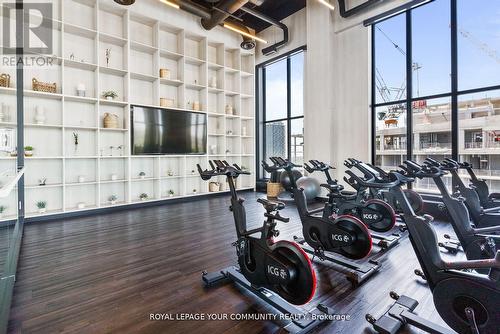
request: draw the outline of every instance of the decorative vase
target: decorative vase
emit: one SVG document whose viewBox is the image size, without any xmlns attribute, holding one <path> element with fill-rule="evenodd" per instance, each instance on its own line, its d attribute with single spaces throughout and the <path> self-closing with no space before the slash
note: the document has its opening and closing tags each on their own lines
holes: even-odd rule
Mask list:
<svg viewBox="0 0 500 334">
<path fill-rule="evenodd" d="M 174 175 L 172 171 L 168 171 L 167 174 L 167 176 L 172 177 Z"/>
<path fill-rule="evenodd" d="M 85 176 L 81 175 L 79 176 L 78 177 L 78 182 L 80 183 L 84 183 L 85 181 Z"/>
<path fill-rule="evenodd" d="M 25 156 L 28 157 L 32 157 L 33 155 L 33 151 L 31 150 L 27 151 L 25 151 Z M 16 155 L 17 157 L 17 154 Z"/>
<path fill-rule="evenodd" d="M 86 88 L 84 84 L 82 83 L 81 83 L 77 85 L 77 89 L 76 90 L 77 96 L 81 97 L 85 97 L 86 95 Z"/>
<path fill-rule="evenodd" d="M 118 176 L 115 174 L 111 174 L 111 180 L 113 181 L 117 180 Z"/>
<path fill-rule="evenodd" d="M 170 193 L 167 195 L 170 197 L 174 197 L 174 194 Z"/>
<path fill-rule="evenodd" d="M 38 105 L 38 106 L 35 107 L 35 117 L 34 119 L 36 124 L 42 125 L 44 124 L 46 119 L 45 115 L 45 111 L 43 106 Z"/>
<path fill-rule="evenodd" d="M 210 153 L 213 155 L 217 154 L 217 145 L 213 144 L 214 145 L 210 145 Z"/>
<path fill-rule="evenodd" d="M 78 209 L 84 209 L 86 205 L 85 204 L 84 202 L 79 202 L 77 205 Z"/>
<path fill-rule="evenodd" d="M 111 96 L 107 96 L 106 99 L 106 100 L 111 101 L 115 100 L 113 99 L 115 98 Z"/>
<path fill-rule="evenodd" d="M 195 101 L 194 103 L 193 101 L 192 109 L 195 111 L 200 111 L 201 109 L 201 105 L 199 101 Z"/>
<path fill-rule="evenodd" d="M 211 76 L 210 84 L 211 88 L 217 88 L 217 78 L 218 77 L 214 76 L 212 78 Z"/>
<path fill-rule="evenodd" d="M 117 114 L 111 113 L 106 113 L 108 112 L 104 113 L 103 122 L 104 129 L 105 128 L 118 128 L 119 126 L 119 117 Z"/>
<path fill-rule="evenodd" d="M 0 121 L 9 121 L 10 119 L 10 105 L 3 103 L 2 102 L 1 108 L 2 120 Z"/>
<path fill-rule="evenodd" d="M 39 208 L 38 211 L 41 215 L 42 214 L 46 212 L 46 208 Z"/>
<path fill-rule="evenodd" d="M 232 106 L 228 104 L 229 105 L 226 105 L 225 109 L 225 113 L 228 115 L 233 115 L 233 108 Z"/>
<path fill-rule="evenodd" d="M 169 79 L 171 78 L 171 74 L 170 70 L 166 69 L 167 68 L 163 68 L 161 69 L 160 70 L 160 78 Z"/>
<path fill-rule="evenodd" d="M 160 98 L 160 106 L 163 107 L 169 108 L 174 106 L 174 101 L 173 99 L 165 98 Z"/>
<path fill-rule="evenodd" d="M 112 205 L 115 205 L 116 204 L 116 200 L 114 200 L 110 201 L 111 206 Z"/>
</svg>

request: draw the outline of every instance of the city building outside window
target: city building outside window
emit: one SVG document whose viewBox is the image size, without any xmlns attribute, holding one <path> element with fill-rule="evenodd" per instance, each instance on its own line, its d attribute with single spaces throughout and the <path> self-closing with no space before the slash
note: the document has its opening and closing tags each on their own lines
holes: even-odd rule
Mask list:
<svg viewBox="0 0 500 334">
<path fill-rule="evenodd" d="M 299 165 L 303 165 L 304 147 L 303 123 L 304 115 L 303 107 L 304 103 L 304 50 L 302 48 L 281 58 L 260 66 L 257 71 L 258 75 L 257 81 L 259 121 L 258 127 L 259 131 L 258 140 L 258 179 L 264 179 L 270 177 L 260 166 L 260 161 L 265 160 L 269 162 L 269 157 L 280 156 L 289 159 Z"/>
<path fill-rule="evenodd" d="M 500 35 L 500 22 L 497 18 L 498 6 L 495 2 L 484 0 L 437 0 L 372 25 L 372 54 L 374 70 L 372 85 L 374 100 L 372 106 L 373 118 L 373 162 L 387 170 L 394 169 L 406 159 L 411 158 L 421 163 L 428 156 L 440 161 L 448 157 L 472 163 L 481 177 L 487 180 L 491 191 L 500 191 Z M 433 180 L 418 180 L 414 186 L 418 191 L 436 192 Z M 448 175 L 445 180 L 451 190 L 451 179 Z M 461 171 L 463 178 L 469 177 L 465 171 Z"/>
</svg>

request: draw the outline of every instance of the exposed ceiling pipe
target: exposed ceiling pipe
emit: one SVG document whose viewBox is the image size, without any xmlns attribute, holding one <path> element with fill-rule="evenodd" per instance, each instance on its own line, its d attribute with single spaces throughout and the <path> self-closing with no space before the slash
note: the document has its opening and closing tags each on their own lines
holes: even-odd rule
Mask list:
<svg viewBox="0 0 500 334">
<path fill-rule="evenodd" d="M 340 10 L 340 14 L 343 18 L 347 18 L 354 15 L 358 14 L 372 7 L 373 7 L 376 3 L 381 2 L 386 0 L 368 0 L 363 3 L 348 10 L 346 8 L 346 1 L 344 0 L 338 0 Z"/>
<path fill-rule="evenodd" d="M 210 12 L 210 11 L 205 8 L 190 1 L 176 1 L 179 6 L 179 8 L 183 10 L 199 17 L 207 20 L 211 18 L 212 16 Z"/>
<path fill-rule="evenodd" d="M 207 30 L 210 30 L 220 24 L 239 9 L 249 2 L 248 0 L 222 0 L 220 4 L 216 8 L 211 10 L 211 17 L 207 19 L 203 18 L 201 21 L 202 26 Z"/>
<path fill-rule="evenodd" d="M 280 48 L 287 44 L 289 40 L 289 36 L 288 27 L 284 24 L 259 12 L 249 8 L 245 7 L 241 7 L 240 10 L 251 15 L 256 17 L 277 27 L 283 30 L 283 40 L 263 49 L 262 53 L 266 56 L 276 53 L 278 50 Z"/>
</svg>

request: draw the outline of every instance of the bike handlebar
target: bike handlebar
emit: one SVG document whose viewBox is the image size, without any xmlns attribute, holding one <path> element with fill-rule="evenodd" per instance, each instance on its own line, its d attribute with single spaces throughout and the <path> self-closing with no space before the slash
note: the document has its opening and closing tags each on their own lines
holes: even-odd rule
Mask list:
<svg viewBox="0 0 500 334">
<path fill-rule="evenodd" d="M 209 169 L 203 170 L 201 166 L 197 163 L 197 168 L 200 175 L 203 180 L 208 180 L 215 176 L 220 176 L 224 175 L 224 176 L 236 178 L 240 175 L 250 175 L 250 172 L 244 171 L 236 164 L 230 165 L 227 161 L 223 160 L 224 161 L 218 160 L 209 160 L 209 164 L 212 169 L 210 171 Z"/>
<path fill-rule="evenodd" d="M 280 157 L 271 157 L 269 158 L 277 167 L 278 165 L 281 169 L 290 170 L 293 168 L 299 168 L 302 166 L 298 165 L 297 165 L 288 160 L 286 160 Z"/>
<path fill-rule="evenodd" d="M 318 160 L 311 160 L 308 162 L 312 165 L 311 167 L 308 163 L 304 163 L 304 168 L 307 172 L 312 173 L 316 171 L 324 172 L 329 170 L 332 169 L 336 169 L 330 165 L 325 163 Z"/>
<path fill-rule="evenodd" d="M 433 166 L 428 164 L 424 165 L 420 165 L 414 161 L 410 160 L 403 161 L 406 167 L 402 166 L 406 171 L 407 175 L 411 177 L 420 178 L 418 179 L 440 177 L 446 174 L 446 173 L 442 167 Z"/>
</svg>

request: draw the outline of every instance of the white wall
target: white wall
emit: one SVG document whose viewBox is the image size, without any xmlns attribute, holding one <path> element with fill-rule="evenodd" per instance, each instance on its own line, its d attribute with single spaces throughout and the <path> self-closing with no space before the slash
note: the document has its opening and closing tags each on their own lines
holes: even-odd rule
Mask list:
<svg viewBox="0 0 500 334">
<path fill-rule="evenodd" d="M 345 19 L 341 17 L 338 8 L 333 12 L 315 0 L 309 0 L 305 9 L 284 20 L 291 32 L 291 43 L 280 51 L 280 55 L 301 45 L 307 45 L 305 65 L 305 99 L 304 103 L 305 119 L 305 159 L 318 159 L 328 161 L 338 168 L 334 173 L 336 178 L 341 179 L 344 174 L 343 161 L 349 156 L 368 161 L 370 157 L 370 116 L 371 54 L 371 31 L 369 27 L 363 27 L 362 21 L 409 1 L 407 0 L 388 0 L 368 12 Z M 276 56 L 263 57 L 258 49 L 257 64 Z M 259 34 L 265 38 L 271 35 L 273 28 L 269 28 Z M 348 0 L 348 9 L 357 4 L 359 0 Z"/>
<path fill-rule="evenodd" d="M 256 54 L 256 64 L 261 63 L 266 61 L 271 58 L 277 57 L 299 47 L 305 45 L 307 41 L 306 30 L 306 21 L 307 10 L 305 8 L 282 20 L 282 23 L 286 24 L 289 30 L 289 34 L 290 38 L 288 44 L 283 47 L 276 53 L 271 56 L 263 56 L 261 50 L 266 47 L 282 40 L 283 38 L 283 34 L 282 30 L 274 26 L 268 28 L 259 33 L 259 36 L 266 40 L 268 44 L 257 43 Z"/>
</svg>

